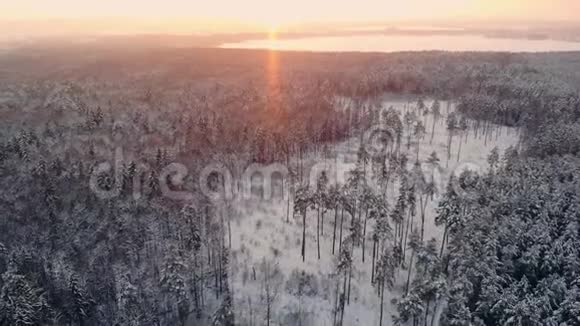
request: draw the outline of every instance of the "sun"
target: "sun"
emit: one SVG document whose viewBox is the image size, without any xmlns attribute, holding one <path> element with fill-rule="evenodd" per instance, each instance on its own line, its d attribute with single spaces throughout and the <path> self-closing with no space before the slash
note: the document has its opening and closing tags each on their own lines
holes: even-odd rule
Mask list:
<svg viewBox="0 0 580 326">
<path fill-rule="evenodd" d="M 279 30 L 279 25 L 273 24 L 275 25 L 271 25 L 268 30 L 268 36 L 270 40 L 276 40 L 278 36 Z"/>
</svg>

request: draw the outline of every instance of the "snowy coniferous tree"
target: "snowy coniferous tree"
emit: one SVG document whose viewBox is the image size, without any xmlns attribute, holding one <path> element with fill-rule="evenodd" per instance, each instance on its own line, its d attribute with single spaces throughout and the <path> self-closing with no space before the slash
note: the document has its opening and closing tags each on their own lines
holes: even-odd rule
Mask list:
<svg viewBox="0 0 580 326">
<path fill-rule="evenodd" d="M 411 293 L 400 300 L 397 304 L 397 308 L 398 316 L 395 316 L 394 321 L 396 326 L 402 326 L 411 321 L 413 326 L 418 326 L 419 321 L 425 309 L 421 299 L 417 294 Z"/>
<path fill-rule="evenodd" d="M 457 118 L 455 113 L 453 111 L 447 118 L 446 123 L 448 134 L 448 139 L 447 150 L 448 154 L 447 161 L 447 166 L 448 166 L 450 158 L 451 158 L 451 149 L 453 138 L 457 130 L 458 126 Z"/>
<path fill-rule="evenodd" d="M 424 238 L 425 223 L 426 213 L 426 209 L 428 201 L 428 197 L 432 194 L 432 190 L 430 189 L 428 184 L 425 179 L 421 165 L 417 161 L 412 172 L 412 176 L 419 199 L 419 203 L 421 222 L 421 229 L 420 233 L 422 242 Z"/>
<path fill-rule="evenodd" d="M 417 121 L 417 117 L 415 113 L 413 112 L 407 112 L 404 117 L 404 121 L 406 129 L 407 135 L 407 150 L 410 150 L 411 144 L 411 140 L 415 130 L 412 128 L 416 125 Z"/>
<path fill-rule="evenodd" d="M 395 277 L 397 262 L 395 258 L 392 254 L 393 253 L 392 249 L 387 246 L 383 248 L 383 252 L 379 256 L 376 268 L 374 283 L 380 298 L 380 310 L 379 325 L 382 326 L 384 317 L 383 318 L 384 310 L 384 296 L 386 288 L 391 289 L 394 285 L 395 281 Z"/>
<path fill-rule="evenodd" d="M 335 254 L 336 240 L 338 222 L 340 201 L 340 185 L 333 185 L 329 188 L 328 195 L 328 202 L 329 206 L 334 212 L 333 235 L 333 239 L 332 252 L 333 256 Z"/>
<path fill-rule="evenodd" d="M 0 324 L 18 326 L 37 325 L 43 324 L 48 321 L 44 319 L 48 316 L 48 307 L 45 299 L 41 292 L 30 285 L 24 276 L 16 274 L 10 271 L 6 271 L 1 277 L 3 286 L 0 290 Z"/>
<path fill-rule="evenodd" d="M 303 229 L 302 236 L 302 246 L 301 253 L 303 261 L 305 261 L 306 249 L 306 231 L 307 213 L 308 209 L 311 205 L 312 201 L 312 197 L 307 187 L 302 186 L 298 188 L 295 195 L 294 206 L 294 212 L 299 213 L 302 217 L 302 225 Z"/>
<path fill-rule="evenodd" d="M 449 181 L 446 192 L 441 199 L 436 210 L 437 214 L 435 218 L 435 222 L 437 226 L 443 225 L 444 229 L 441 246 L 440 255 L 441 257 L 443 254 L 445 245 L 447 241 L 449 230 L 451 226 L 458 221 L 458 216 L 460 212 L 459 201 L 458 195 L 455 191 L 454 186 L 455 178 L 452 174 Z"/>
<path fill-rule="evenodd" d="M 320 259 L 320 238 L 321 232 L 323 236 L 324 221 L 324 217 L 327 210 L 329 206 L 328 203 L 328 178 L 326 172 L 322 172 L 317 181 L 316 191 L 313 198 L 313 205 L 317 211 L 317 253 L 319 261 Z M 320 228 L 322 223 L 322 229 Z"/>
<path fill-rule="evenodd" d="M 266 325 L 269 326 L 272 320 L 274 311 L 273 309 L 275 304 L 278 299 L 283 276 L 280 271 L 278 265 L 264 259 L 263 259 L 259 269 L 262 275 L 261 284 L 261 300 L 266 309 L 265 316 Z"/>
<path fill-rule="evenodd" d="M 417 161 L 419 160 L 420 146 L 422 138 L 423 139 L 426 132 L 425 127 L 421 121 L 418 121 L 415 126 L 413 134 L 416 140 L 417 144 L 416 149 L 417 147 L 416 153 Z"/>
<path fill-rule="evenodd" d="M 433 116 L 432 132 L 431 133 L 430 146 L 432 143 L 434 138 L 435 130 L 436 125 L 441 116 L 441 105 L 439 101 L 440 100 L 435 100 L 431 108 L 431 113 Z"/>
</svg>

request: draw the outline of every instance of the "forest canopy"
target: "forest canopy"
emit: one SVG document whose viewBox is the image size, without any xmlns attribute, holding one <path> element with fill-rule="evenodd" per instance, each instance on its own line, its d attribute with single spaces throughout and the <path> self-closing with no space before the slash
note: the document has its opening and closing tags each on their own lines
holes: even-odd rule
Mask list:
<svg viewBox="0 0 580 326">
<path fill-rule="evenodd" d="M 561 72 L 579 70 L 576 55 L 539 54 L 444 53 L 346 54 L 276 53 L 277 71 L 270 71 L 271 53 L 264 51 L 162 48 L 150 52 L 127 50 L 96 51 L 92 54 L 66 49 L 43 49 L 33 52 L 0 55 L 0 178 L 3 189 L 0 193 L 0 325 L 244 325 L 237 316 L 232 283 L 231 218 L 232 211 L 206 197 L 196 182 L 207 164 L 219 161 L 237 177 L 252 163 L 282 163 L 290 166 L 292 210 L 284 216 L 302 221 L 300 259 L 307 259 L 307 228 L 324 234 L 324 216 L 335 219 L 332 252 L 337 262 L 332 285 L 334 325 L 342 325 L 346 305 L 350 304 L 352 271 L 360 250 L 364 264 L 372 264 L 372 279 L 382 311 L 384 294 L 395 281 L 396 271 L 404 271 L 405 290 L 397 302 L 395 321 L 400 324 L 450 325 L 580 325 L 580 79 Z M 491 138 L 504 127 L 519 128 L 519 144 L 503 152 L 492 151 L 485 171 L 458 175 L 441 194 L 434 220 L 444 233 L 441 241 L 428 239 L 419 227 L 411 233 L 404 223 L 422 209 L 435 194 L 427 182 L 415 183 L 413 142 L 434 137 L 436 122 L 448 129 L 449 144 L 463 139 L 466 130 Z M 312 152 L 326 158 L 329 146 L 360 137 L 381 119 L 400 132 L 397 151 L 409 149 L 408 157 L 394 150 L 374 163 L 363 145 L 358 151 L 356 167 L 342 188 L 331 186 L 325 176 L 317 180 L 316 187 L 307 187 L 305 161 Z M 260 283 L 265 318 L 270 323 L 282 273 L 274 262 L 264 261 L 248 270 L 246 277 Z M 441 107 L 417 104 L 417 113 L 381 112 L 380 101 L 386 94 L 453 102 L 458 110 L 444 120 Z M 188 176 L 169 187 L 194 194 L 186 204 L 167 197 L 158 183 L 166 167 L 175 161 L 186 165 Z M 297 296 L 315 296 L 318 287 L 312 275 L 287 270 L 290 292 Z M 110 159 L 117 149 L 123 149 L 123 161 L 92 179 L 102 162 Z M 383 184 L 385 195 L 368 191 L 361 175 L 370 174 Z M 93 180 L 101 190 L 118 194 L 104 199 L 90 189 Z M 397 179 L 397 198 L 388 202 L 386 193 Z M 559 56 L 558 65 L 543 64 L 552 55 Z M 433 130 L 421 120 L 432 116 Z M 374 246 L 365 262 L 365 246 Z M 306 221 L 313 214 L 323 221 Z M 336 103 L 350 102 L 347 110 Z M 319 238 L 316 257 L 321 255 Z"/>
</svg>

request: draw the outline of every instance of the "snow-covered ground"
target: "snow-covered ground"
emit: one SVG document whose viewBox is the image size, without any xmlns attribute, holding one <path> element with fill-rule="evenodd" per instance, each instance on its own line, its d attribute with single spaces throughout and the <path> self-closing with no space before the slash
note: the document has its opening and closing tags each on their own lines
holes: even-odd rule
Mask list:
<svg viewBox="0 0 580 326">
<path fill-rule="evenodd" d="M 266 260 L 278 266 L 280 274 L 276 280 L 278 294 L 272 305 L 272 325 L 332 325 L 336 283 L 331 277 L 336 265 L 336 255 L 332 255 L 332 244 L 334 221 L 334 211 L 326 212 L 321 239 L 321 259 L 317 259 L 316 230 L 316 213 L 310 209 L 307 220 L 306 261 L 301 259 L 302 220 L 292 218 L 292 206 L 290 206 L 290 222 L 286 222 L 287 204 L 285 200 L 273 201 L 246 200 L 234 202 L 233 208 L 236 213 L 231 225 L 232 239 L 232 283 L 237 322 L 241 325 L 265 325 L 266 307 L 262 299 L 263 290 L 260 263 Z M 447 148 L 448 134 L 445 123 L 448 103 L 442 102 L 442 117 L 436 127 L 433 141 L 430 145 L 433 115 L 419 118 L 426 123 L 426 135 L 420 142 L 419 159 L 422 163 L 435 151 L 440 159 L 440 176 L 437 180 L 438 191 L 444 191 L 449 175 L 466 167 L 487 169 L 487 158 L 491 150 L 497 146 L 501 154 L 508 146 L 517 144 L 517 133 L 515 129 L 503 127 L 486 141 L 482 134 L 476 139 L 472 129 L 466 136 L 454 136 L 451 159 L 447 165 Z M 355 248 L 351 301 L 345 310 L 344 325 L 379 325 L 379 299 L 371 281 L 371 267 L 372 241 L 366 241 L 366 262 L 362 264 L 360 248 Z M 312 154 L 306 159 L 312 162 L 322 162 L 336 169 L 339 181 L 354 165 L 359 144 L 359 137 L 335 145 L 332 149 L 337 158 L 325 160 L 321 154 Z M 401 296 L 405 276 L 401 275 L 397 278 L 398 284 L 385 297 L 385 319 L 382 325 L 392 325 L 391 317 L 396 311 L 390 300 Z M 426 239 L 441 238 L 442 230 L 435 226 L 434 220 L 437 198 L 427 206 Z M 292 272 L 303 272 L 312 277 L 307 291 L 300 297 L 291 293 L 297 288 Z M 417 103 L 405 100 L 389 100 L 382 103 L 383 108 L 393 107 L 401 111 Z M 410 167 L 416 158 L 416 148 L 414 144 L 408 152 Z M 462 142 L 461 155 L 458 162 L 457 153 L 460 137 Z M 394 191 L 389 191 L 389 206 L 393 204 Z M 371 235 L 374 222 L 370 222 L 367 231 L 367 236 Z M 403 149 L 406 150 L 405 139 Z M 428 108 L 431 103 L 426 101 Z"/>
</svg>

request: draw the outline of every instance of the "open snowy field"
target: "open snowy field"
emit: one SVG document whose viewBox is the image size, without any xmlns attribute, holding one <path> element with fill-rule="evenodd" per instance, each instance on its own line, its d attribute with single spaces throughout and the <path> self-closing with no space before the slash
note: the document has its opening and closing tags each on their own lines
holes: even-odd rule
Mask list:
<svg viewBox="0 0 580 326">
<path fill-rule="evenodd" d="M 306 234 L 306 257 L 303 263 L 301 255 L 302 219 L 298 214 L 293 218 L 293 204 L 281 199 L 268 201 L 248 200 L 235 202 L 232 208 L 235 212 L 231 225 L 232 259 L 232 275 L 237 321 L 242 325 L 265 325 L 267 310 L 267 301 L 272 306 L 271 325 L 333 325 L 333 308 L 336 302 L 334 273 L 337 265 L 338 239 L 335 244 L 335 255 L 332 254 L 335 217 L 333 210 L 328 210 L 321 226 L 320 244 L 321 258 L 317 257 L 316 211 L 308 211 Z M 441 102 L 441 115 L 435 122 L 433 113 L 417 117 L 425 127 L 425 134 L 418 142 L 413 140 L 409 146 L 404 136 L 401 150 L 408 155 L 410 169 L 418 158 L 424 170 L 431 154 L 435 152 L 440 159 L 436 172 L 432 173 L 437 192 L 444 192 L 449 175 L 468 169 L 484 172 L 488 168 L 487 158 L 493 148 L 497 147 L 501 154 L 508 147 L 517 145 L 517 130 L 512 128 L 488 126 L 490 131 L 485 135 L 480 131 L 477 135 L 474 127 L 454 133 L 449 157 L 448 152 L 449 135 L 446 123 L 447 115 L 455 110 L 452 103 Z M 366 233 L 366 260 L 364 264 L 360 247 L 355 248 L 351 299 L 344 312 L 344 325 L 379 325 L 380 302 L 371 281 L 372 232 L 375 221 L 370 221 Z M 355 165 L 361 137 L 354 137 L 347 141 L 331 145 L 331 156 L 311 152 L 306 159 L 308 167 L 317 162 L 329 172 L 331 183 L 336 180 L 342 184 Z M 394 288 L 385 294 L 385 311 L 383 325 L 392 325 L 391 316 L 396 310 L 391 300 L 401 296 L 407 277 L 407 270 L 400 270 Z M 434 221 L 438 198 L 438 194 L 426 205 L 425 240 L 434 238 L 439 242 L 443 231 L 436 226 Z M 382 102 L 381 107 L 385 110 L 393 108 L 402 114 L 416 109 L 417 100 L 391 99 Z M 398 185 L 393 184 L 387 193 L 389 207 L 393 206 L 397 196 Z M 268 282 L 269 289 L 264 288 L 264 270 L 275 270 L 272 282 Z M 426 107 L 432 107 L 432 101 L 425 101 Z M 421 222 L 416 219 L 413 228 Z M 377 121 L 377 125 L 382 125 L 383 121 Z M 287 222 L 288 210 L 291 216 Z M 305 276 L 298 277 L 303 271 Z"/>
</svg>

